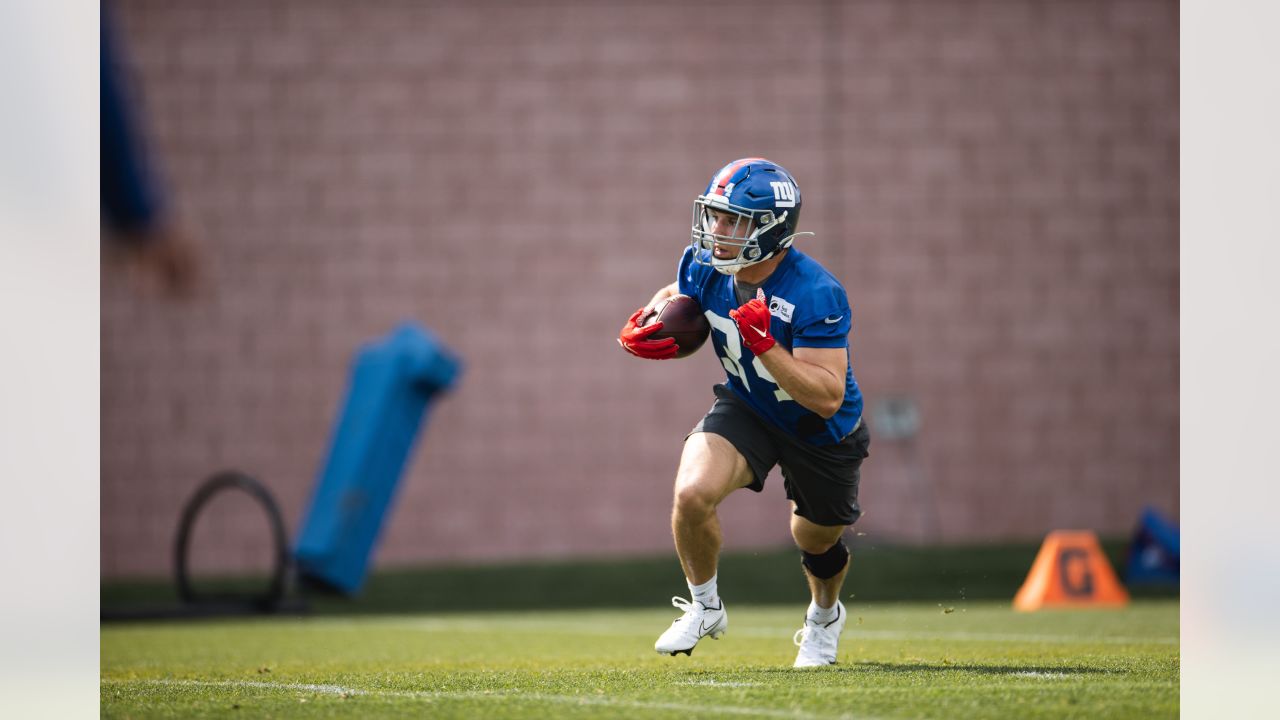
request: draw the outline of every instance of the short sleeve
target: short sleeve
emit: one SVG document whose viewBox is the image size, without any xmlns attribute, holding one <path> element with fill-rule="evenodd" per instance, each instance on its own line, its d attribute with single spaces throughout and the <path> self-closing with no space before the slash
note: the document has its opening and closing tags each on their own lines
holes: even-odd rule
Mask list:
<svg viewBox="0 0 1280 720">
<path fill-rule="evenodd" d="M 694 262 L 694 247 L 686 247 L 678 267 L 678 284 L 680 293 L 694 298 L 699 304 L 703 304 L 702 292 L 706 285 L 706 277 L 711 268 Z"/>
<path fill-rule="evenodd" d="M 798 313 L 792 323 L 792 347 L 840 348 L 848 346 L 848 337 L 851 327 L 851 314 L 847 298 L 842 288 L 836 287 L 825 288 L 816 292 L 806 312 Z"/>
</svg>

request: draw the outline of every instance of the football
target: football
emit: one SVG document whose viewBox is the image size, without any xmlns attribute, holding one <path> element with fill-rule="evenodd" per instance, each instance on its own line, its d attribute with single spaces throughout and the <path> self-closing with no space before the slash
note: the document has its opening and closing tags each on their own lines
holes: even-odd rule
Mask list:
<svg viewBox="0 0 1280 720">
<path fill-rule="evenodd" d="M 690 296 L 678 294 L 659 302 L 651 313 L 643 319 L 641 326 L 647 326 L 659 320 L 663 323 L 663 329 L 653 335 L 649 339 L 674 338 L 678 347 L 677 358 L 687 357 L 697 351 L 706 340 L 710 332 L 710 324 L 698 302 Z"/>
</svg>

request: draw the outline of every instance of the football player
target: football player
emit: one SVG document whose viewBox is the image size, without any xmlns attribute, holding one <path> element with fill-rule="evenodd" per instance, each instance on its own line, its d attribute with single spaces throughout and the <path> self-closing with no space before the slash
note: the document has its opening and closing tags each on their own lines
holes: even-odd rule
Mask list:
<svg viewBox="0 0 1280 720">
<path fill-rule="evenodd" d="M 679 292 L 698 300 L 711 324 L 713 347 L 727 374 L 726 383 L 714 386 L 715 404 L 686 437 L 675 483 L 672 522 L 675 546 L 693 598 L 673 597 L 673 605 L 683 612 L 654 644 L 658 653 L 689 655 L 702 636 L 717 638 L 727 630 L 729 618 L 717 590 L 717 563 L 722 541 L 716 506 L 739 487 L 760 492 L 772 467 L 781 466 L 786 494 L 793 505 L 790 531 L 799 549 L 812 598 L 802 627 L 796 634 L 796 668 L 836 663 L 838 639 L 848 617 L 839 597 L 850 556 L 841 536 L 860 516 L 857 494 L 862 460 L 868 455 L 869 435 L 862 417 L 863 399 L 849 363 L 850 307 L 842 284 L 817 262 L 794 247 L 799 222 L 802 200 L 796 181 L 783 167 L 762 158 L 744 158 L 723 166 L 693 203 L 692 239 L 680 260 L 677 281 L 662 288 L 625 325 L 618 340 L 629 353 L 646 359 L 668 359 L 676 353 L 673 339 L 653 340 L 663 323 L 636 325 L 660 301 Z"/>
</svg>

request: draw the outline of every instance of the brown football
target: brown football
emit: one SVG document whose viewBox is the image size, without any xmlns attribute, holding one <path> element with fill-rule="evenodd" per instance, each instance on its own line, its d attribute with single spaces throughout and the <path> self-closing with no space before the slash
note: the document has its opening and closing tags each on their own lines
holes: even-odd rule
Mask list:
<svg viewBox="0 0 1280 720">
<path fill-rule="evenodd" d="M 654 311 L 643 319 L 641 326 L 646 326 L 658 320 L 662 320 L 663 328 L 649 338 L 653 339 L 674 338 L 678 347 L 677 358 L 687 357 L 697 351 L 706 340 L 710 332 L 710 324 L 698 302 L 690 296 L 678 294 L 662 300 L 655 306 Z"/>
</svg>

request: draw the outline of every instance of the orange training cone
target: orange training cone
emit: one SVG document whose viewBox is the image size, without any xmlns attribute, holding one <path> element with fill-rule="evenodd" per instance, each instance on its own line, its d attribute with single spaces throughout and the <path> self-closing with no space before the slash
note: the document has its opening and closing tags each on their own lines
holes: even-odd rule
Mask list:
<svg viewBox="0 0 1280 720">
<path fill-rule="evenodd" d="M 1129 597 L 1102 551 L 1095 533 L 1091 531 L 1074 531 L 1058 530 L 1048 534 L 1024 583 L 1015 597 L 1013 605 L 1016 610 L 1032 611 L 1046 607 L 1121 607 L 1128 603 Z"/>
</svg>

